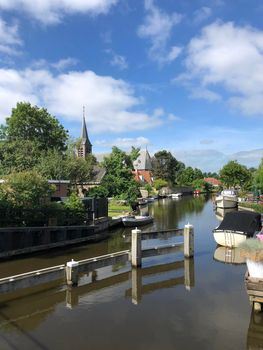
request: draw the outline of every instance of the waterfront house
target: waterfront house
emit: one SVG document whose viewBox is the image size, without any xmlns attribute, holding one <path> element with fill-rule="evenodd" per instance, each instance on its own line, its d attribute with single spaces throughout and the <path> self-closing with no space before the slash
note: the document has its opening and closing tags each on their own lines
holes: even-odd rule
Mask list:
<svg viewBox="0 0 263 350">
<path fill-rule="evenodd" d="M 140 150 L 140 152 L 139 156 L 133 163 L 134 169 L 133 173 L 134 177 L 134 179 L 142 185 L 150 184 L 151 185 L 153 184 L 152 165 L 152 161 L 149 153 L 147 149 L 145 150 Z"/>
</svg>

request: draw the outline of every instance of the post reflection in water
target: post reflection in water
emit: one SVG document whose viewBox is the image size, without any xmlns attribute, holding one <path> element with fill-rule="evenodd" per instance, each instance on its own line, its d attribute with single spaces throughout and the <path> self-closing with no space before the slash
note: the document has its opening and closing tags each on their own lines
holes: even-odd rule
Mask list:
<svg viewBox="0 0 263 350">
<path fill-rule="evenodd" d="M 74 348 L 79 349 L 106 350 L 131 349 L 174 350 L 199 348 L 204 350 L 217 349 L 231 350 L 256 349 L 262 348 L 262 314 L 251 313 L 251 308 L 244 285 L 245 265 L 236 260 L 236 251 L 218 251 L 211 231 L 219 224 L 213 208 L 213 202 L 207 197 L 201 196 L 195 197 L 187 196 L 177 201 L 170 199 L 152 202 L 146 209 L 154 218 L 154 223 L 142 229 L 147 231 L 183 228 L 188 222 L 194 225 L 195 252 L 194 259 L 184 259 L 182 252 L 145 258 L 142 264 L 142 268 L 132 269 L 129 262 L 99 269 L 94 271 L 86 271 L 80 274 L 78 287 L 69 287 L 60 279 L 48 283 L 7 294 L 0 294 L 0 349 L 16 349 L 23 350 L 48 349 L 65 350 Z M 72 259 L 79 260 L 120 251 L 130 249 L 130 230 L 120 228 L 111 232 L 107 240 L 84 246 L 55 251 L 51 251 L 32 256 L 1 262 L 0 277 L 66 263 Z M 167 242 L 173 244 L 180 238 L 167 235 Z M 152 243 L 152 238 L 143 244 L 147 249 Z M 158 237 L 160 245 L 165 238 Z"/>
<path fill-rule="evenodd" d="M 255 312 L 252 308 L 251 314 L 250 321 L 248 329 L 247 338 L 247 349 L 250 350 L 258 350 L 263 349 L 263 312 Z"/>
</svg>

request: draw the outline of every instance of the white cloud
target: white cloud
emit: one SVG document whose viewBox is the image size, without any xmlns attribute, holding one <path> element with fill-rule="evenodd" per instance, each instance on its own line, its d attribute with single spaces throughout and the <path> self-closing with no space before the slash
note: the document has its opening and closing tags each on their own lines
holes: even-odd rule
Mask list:
<svg viewBox="0 0 263 350">
<path fill-rule="evenodd" d="M 150 140 L 144 137 L 138 137 L 136 138 L 118 138 L 110 141 L 104 140 L 95 141 L 95 144 L 100 147 L 109 147 L 116 146 L 122 149 L 128 149 L 132 147 L 132 146 L 137 147 L 142 147 L 150 144 Z"/>
<path fill-rule="evenodd" d="M 172 113 L 169 113 L 168 116 L 168 120 L 171 121 L 180 121 L 183 119 L 177 116 Z"/>
<path fill-rule="evenodd" d="M 206 88 L 202 87 L 198 86 L 200 87 L 194 87 L 190 88 L 191 92 L 190 97 L 194 98 L 195 99 L 205 99 L 211 102 L 217 101 L 221 100 L 221 96 L 217 93 Z"/>
<path fill-rule="evenodd" d="M 127 69 L 128 68 L 128 64 L 126 58 L 124 56 L 117 54 L 111 49 L 108 49 L 104 51 L 112 56 L 111 57 L 110 64 L 117 67 L 121 70 Z"/>
<path fill-rule="evenodd" d="M 198 24 L 201 22 L 205 21 L 207 19 L 212 15 L 212 11 L 211 8 L 205 6 L 199 9 L 194 12 L 194 22 Z"/>
<path fill-rule="evenodd" d="M 63 59 L 62 59 L 55 63 L 51 64 L 51 66 L 60 71 L 62 71 L 67 68 L 71 66 L 73 66 L 77 64 L 78 62 L 78 60 L 74 58 L 70 57 L 67 58 Z"/>
<path fill-rule="evenodd" d="M 22 11 L 28 13 L 32 17 L 46 24 L 54 24 L 60 22 L 64 15 L 68 14 L 81 13 L 87 13 L 95 15 L 99 14 L 103 14 L 107 13 L 112 6 L 116 4 L 118 0 L 34 0 L 36 1 L 28 0 L 0 0 L 0 9 L 8 11 Z"/>
<path fill-rule="evenodd" d="M 32 62 L 31 67 L 31 68 L 38 69 L 46 69 L 53 68 L 59 71 L 62 71 L 71 66 L 77 65 L 78 61 L 76 58 L 68 57 L 66 58 L 60 59 L 59 61 L 55 62 L 48 62 L 48 61 L 44 59 L 40 59 Z"/>
<path fill-rule="evenodd" d="M 138 35 L 142 38 L 150 39 L 151 45 L 149 52 L 149 55 L 151 59 L 156 61 L 160 63 L 170 62 L 176 58 L 181 53 L 181 48 L 177 47 L 167 50 L 167 43 L 171 35 L 173 27 L 181 21 L 182 15 L 175 12 L 170 14 L 166 13 L 154 5 L 153 0 L 145 0 L 145 9 L 147 13 L 143 24 L 139 26 L 138 31 Z"/>
<path fill-rule="evenodd" d="M 219 95 L 209 89 L 224 88 L 230 97 L 228 102 L 234 107 L 246 114 L 263 114 L 263 31 L 249 27 L 242 27 L 236 26 L 231 22 L 228 23 L 216 22 L 202 29 L 201 35 L 192 39 L 188 46 L 188 56 L 186 60 L 186 66 L 187 72 L 178 79 L 185 80 L 201 87 L 202 92 L 200 96 L 195 92 L 196 97 L 206 98 L 210 100 L 215 100 L 219 99 Z"/>
<path fill-rule="evenodd" d="M 239 163 L 248 167 L 258 167 L 263 156 L 263 149 L 260 149 L 244 151 L 231 154 L 227 154 L 223 152 L 213 149 L 191 149 L 187 150 L 178 150 L 173 152 L 175 157 L 179 160 L 183 162 L 188 166 L 199 168 L 203 171 L 214 171 L 218 172 L 227 162 L 231 160 L 235 160 L 239 162 Z"/>
<path fill-rule="evenodd" d="M 0 20 L 0 52 L 4 54 L 11 55 L 16 54 L 18 53 L 17 48 L 17 47 L 22 45 L 22 41 L 19 37 L 18 30 L 18 26 L 19 25 L 15 24 L 9 26 L 1 17 Z"/>
<path fill-rule="evenodd" d="M 0 69 L 0 100 L 5 102 L 0 105 L 0 120 L 3 121 L 6 116 L 10 115 L 11 110 L 18 101 L 28 101 L 34 104 L 45 107 L 53 114 L 71 121 L 79 121 L 81 118 L 82 105 L 86 106 L 87 121 L 90 129 L 94 132 L 119 132 L 137 130 L 143 130 L 160 125 L 162 121 L 159 115 L 154 114 L 151 116 L 143 112 L 137 111 L 141 104 L 142 99 L 136 96 L 131 86 L 122 80 L 117 80 L 109 76 L 100 76 L 91 71 L 72 71 L 66 74 L 60 74 L 56 75 L 45 69 L 29 69 L 21 71 L 17 71 L 12 69 Z"/>
</svg>

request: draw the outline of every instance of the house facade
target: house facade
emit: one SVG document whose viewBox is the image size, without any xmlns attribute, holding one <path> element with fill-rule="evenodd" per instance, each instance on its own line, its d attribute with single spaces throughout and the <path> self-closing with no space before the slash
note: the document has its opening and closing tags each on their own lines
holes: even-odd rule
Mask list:
<svg viewBox="0 0 263 350">
<path fill-rule="evenodd" d="M 149 153 L 147 149 L 145 150 L 140 150 L 140 152 L 139 156 L 133 163 L 134 169 L 133 173 L 134 177 L 134 179 L 142 185 L 144 185 L 148 184 L 152 185 L 153 183 L 152 164 L 151 158 Z"/>
</svg>

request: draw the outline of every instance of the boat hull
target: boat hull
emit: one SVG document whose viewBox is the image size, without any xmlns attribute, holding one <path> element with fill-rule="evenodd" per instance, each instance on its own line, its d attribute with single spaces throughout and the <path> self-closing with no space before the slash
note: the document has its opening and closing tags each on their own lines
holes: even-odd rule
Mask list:
<svg viewBox="0 0 263 350">
<path fill-rule="evenodd" d="M 247 235 L 242 233 L 238 233 L 234 231 L 227 231 L 219 230 L 215 230 L 213 233 L 215 241 L 216 241 L 218 245 L 232 248 L 237 247 L 243 242 L 247 239 Z"/>
<path fill-rule="evenodd" d="M 237 207 L 238 203 L 237 197 L 223 196 L 218 196 L 217 198 L 216 196 L 215 203 L 217 208 L 222 208 L 226 209 L 235 208 Z"/>
<path fill-rule="evenodd" d="M 149 224 L 153 222 L 153 218 L 151 217 L 146 217 L 144 218 L 139 219 L 133 218 L 123 218 L 122 221 L 124 226 L 127 227 L 136 227 L 145 225 Z"/>
</svg>

